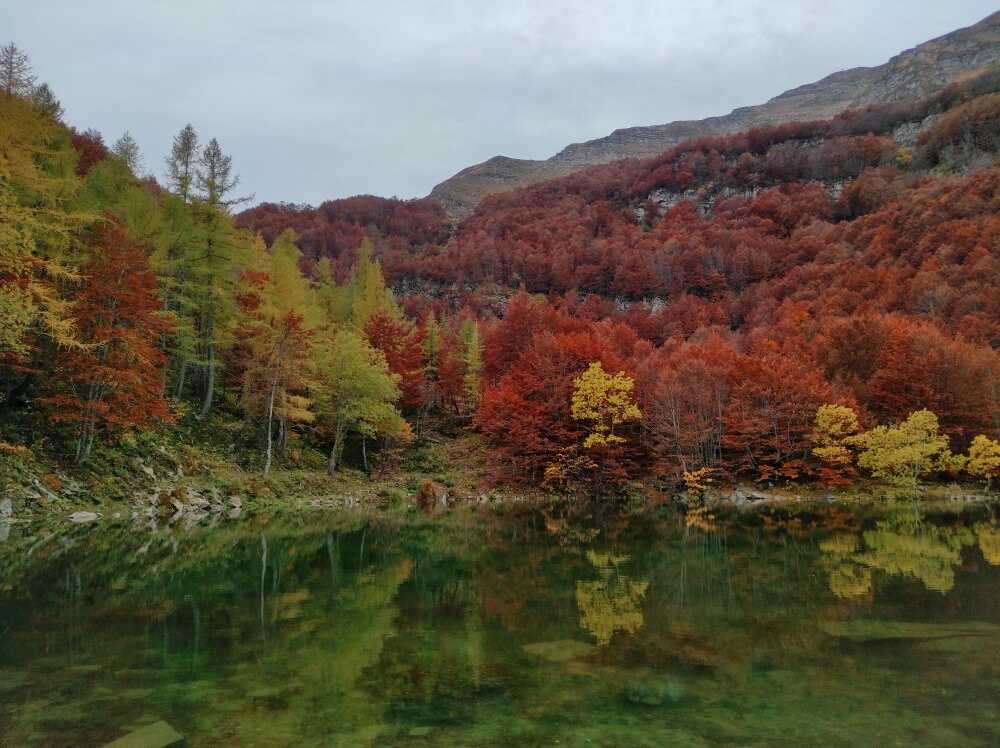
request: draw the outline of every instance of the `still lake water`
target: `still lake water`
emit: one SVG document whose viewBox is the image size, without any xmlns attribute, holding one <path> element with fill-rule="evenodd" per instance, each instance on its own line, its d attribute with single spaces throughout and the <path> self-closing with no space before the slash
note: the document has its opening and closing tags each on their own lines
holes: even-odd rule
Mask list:
<svg viewBox="0 0 1000 748">
<path fill-rule="evenodd" d="M 53 527 L 14 525 L 0 545 L 0 746 L 99 746 L 151 723 L 165 721 L 195 746 L 423 746 L 1000 745 L 1000 530 L 986 512 L 976 519 L 930 521 L 907 509 L 875 521 L 830 509 L 818 518 L 785 522 L 759 518 L 698 528 L 672 516 L 619 523 L 595 533 L 555 532 L 536 519 L 483 523 L 406 523 L 325 516 L 254 518 L 208 528 L 149 532 L 124 523 Z"/>
</svg>

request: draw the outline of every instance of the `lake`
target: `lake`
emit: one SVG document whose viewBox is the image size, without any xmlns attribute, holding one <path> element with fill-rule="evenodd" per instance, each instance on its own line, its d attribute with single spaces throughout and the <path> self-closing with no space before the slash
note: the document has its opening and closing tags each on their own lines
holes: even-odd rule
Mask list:
<svg viewBox="0 0 1000 748">
<path fill-rule="evenodd" d="M 530 515 L 507 519 L 378 519 L 326 514 L 251 517 L 207 527 L 152 529 L 125 521 L 5 526 L 0 535 L 0 746 L 100 746 L 151 724 L 165 723 L 195 746 L 415 746 L 1000 745 L 1000 530 L 985 509 L 974 518 L 924 518 L 911 506 L 871 519 L 833 507 L 791 518 L 756 515 L 729 521 L 664 513 L 583 527 Z"/>
</svg>

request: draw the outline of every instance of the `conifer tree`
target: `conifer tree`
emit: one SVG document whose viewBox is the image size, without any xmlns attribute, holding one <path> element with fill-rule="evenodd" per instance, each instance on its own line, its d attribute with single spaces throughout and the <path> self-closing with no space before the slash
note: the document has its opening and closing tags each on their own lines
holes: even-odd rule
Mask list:
<svg viewBox="0 0 1000 748">
<path fill-rule="evenodd" d="M 231 217 L 205 202 L 194 206 L 198 245 L 187 271 L 194 311 L 194 319 L 197 332 L 197 364 L 204 370 L 203 396 L 200 414 L 203 418 L 208 416 L 214 403 L 219 355 L 227 339 L 226 335 L 234 308 L 234 290 L 239 274 L 238 270 L 246 251 L 246 239 L 234 228 Z"/>
<path fill-rule="evenodd" d="M 70 209 L 77 188 L 73 170 L 75 156 L 66 144 L 59 148 L 57 124 L 39 112 L 27 101 L 13 97 L 0 97 L 0 143 L 4 143 L 0 166 L 0 355 L 24 355 L 32 348 L 30 337 L 40 334 L 63 346 L 72 346 L 75 338 L 71 306 L 60 292 L 60 283 L 73 280 L 76 274 L 66 259 L 74 231 L 91 219 L 91 215 Z"/>
<path fill-rule="evenodd" d="M 195 172 L 195 184 L 199 192 L 199 198 L 212 207 L 226 211 L 233 206 L 253 199 L 252 195 L 233 199 L 229 196 L 239 183 L 239 176 L 232 174 L 232 158 L 223 152 L 221 146 L 216 138 L 212 138 L 201 152 Z"/>
<path fill-rule="evenodd" d="M 463 382 L 464 405 L 468 411 L 473 412 L 478 408 L 481 397 L 482 386 L 483 346 L 480 338 L 478 325 L 474 319 L 466 318 L 462 323 L 459 333 L 462 347 L 461 354 L 464 371 Z"/>
<path fill-rule="evenodd" d="M 198 136 L 192 125 L 188 122 L 173 139 L 170 154 L 166 159 L 167 171 L 167 183 L 171 190 L 185 202 L 190 201 L 193 183 L 196 175 L 196 166 L 198 158 Z"/>
<path fill-rule="evenodd" d="M 394 318 L 400 318 L 401 314 L 391 292 L 386 286 L 380 264 L 372 256 L 372 242 L 366 237 L 360 245 L 357 258 L 348 287 L 351 306 L 351 320 L 357 329 L 363 330 L 368 321 L 374 314 L 384 313 Z"/>
<path fill-rule="evenodd" d="M 422 327 L 423 376 L 424 388 L 418 424 L 418 430 L 422 430 L 423 424 L 427 416 L 439 403 L 441 398 L 440 385 L 440 366 L 443 350 L 443 337 L 441 327 L 434 312 L 430 311 L 425 317 Z"/>
<path fill-rule="evenodd" d="M 202 250 L 200 228 L 191 209 L 180 197 L 169 193 L 161 199 L 161 225 L 156 250 L 152 258 L 159 279 L 164 306 L 172 321 L 172 332 L 164 347 L 170 357 L 171 391 L 176 399 L 180 400 L 184 394 L 189 368 L 199 362 L 198 308 L 198 289 L 193 281 Z"/>
<path fill-rule="evenodd" d="M 140 151 L 138 144 L 127 129 L 118 140 L 112 145 L 112 153 L 123 162 L 132 174 L 138 176 L 142 166 L 142 161 Z"/>
<path fill-rule="evenodd" d="M 93 239 L 91 257 L 81 270 L 85 281 L 74 297 L 78 334 L 84 345 L 63 353 L 48 381 L 50 393 L 43 401 L 53 422 L 72 424 L 76 443 L 75 455 L 78 462 L 87 461 L 98 438 L 126 429 L 144 427 L 157 418 L 168 419 L 170 415 L 163 393 L 165 355 L 155 345 L 160 336 L 169 332 L 169 321 L 162 315 L 155 276 L 149 267 L 144 250 L 130 238 L 122 227 L 107 222 L 99 224 Z"/>
<path fill-rule="evenodd" d="M 291 424 L 313 421 L 314 417 L 308 396 L 312 383 L 308 377 L 317 320 L 316 309 L 311 288 L 299 269 L 299 251 L 294 243 L 294 235 L 287 230 L 275 242 L 270 251 L 243 272 L 248 291 L 241 294 L 241 334 L 247 348 L 241 402 L 247 412 L 265 421 L 265 475 L 270 469 L 275 438 L 273 426 L 278 425 L 277 445 L 282 449 Z"/>
<path fill-rule="evenodd" d="M 61 120 L 64 113 L 64 109 L 61 104 L 55 96 L 48 84 L 43 82 L 33 90 L 31 99 L 34 105 L 39 111 L 55 120 Z"/>
<path fill-rule="evenodd" d="M 332 444 L 328 462 L 329 473 L 333 474 L 340 464 L 346 437 L 351 431 L 360 434 L 363 441 L 378 435 L 406 437 L 410 430 L 394 405 L 400 393 L 383 355 L 369 345 L 362 335 L 349 328 L 342 328 L 322 344 L 317 359 L 317 411 L 319 423 L 331 436 Z"/>
<path fill-rule="evenodd" d="M 316 299 L 327 323 L 334 324 L 349 324 L 351 317 L 351 295 L 349 291 L 350 284 L 339 285 L 336 280 L 332 264 L 329 258 L 324 257 L 317 263 L 313 273 L 313 278 L 315 283 Z"/>
<path fill-rule="evenodd" d="M 10 96 L 29 97 L 34 90 L 35 77 L 28 55 L 18 48 L 12 40 L 6 45 L 0 48 L 0 91 Z"/>
</svg>

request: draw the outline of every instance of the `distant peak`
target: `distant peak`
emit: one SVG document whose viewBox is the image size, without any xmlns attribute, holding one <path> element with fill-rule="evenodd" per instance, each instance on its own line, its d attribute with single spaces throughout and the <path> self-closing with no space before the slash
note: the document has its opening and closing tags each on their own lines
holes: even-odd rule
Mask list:
<svg viewBox="0 0 1000 748">
<path fill-rule="evenodd" d="M 721 134 L 786 122 L 829 118 L 847 109 L 927 96 L 1000 60 L 1000 10 L 976 23 L 919 44 L 894 56 L 884 64 L 871 67 L 858 67 L 835 72 L 817 81 L 801 85 L 779 94 L 762 105 L 734 108 L 729 114 L 693 121 L 676 121 L 659 125 L 622 127 L 601 138 L 570 144 L 544 162 L 497 155 L 461 171 L 434 187 L 430 195 L 442 202 L 453 215 L 459 216 L 469 212 L 484 196 L 560 176 L 585 167 L 629 157 L 645 157 L 658 154 L 691 137 Z"/>
</svg>

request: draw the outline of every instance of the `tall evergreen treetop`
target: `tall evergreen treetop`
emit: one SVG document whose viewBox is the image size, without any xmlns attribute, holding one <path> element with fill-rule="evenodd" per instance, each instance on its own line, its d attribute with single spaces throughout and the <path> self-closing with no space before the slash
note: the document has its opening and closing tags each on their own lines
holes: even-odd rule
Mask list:
<svg viewBox="0 0 1000 748">
<path fill-rule="evenodd" d="M 64 113 L 64 109 L 59 101 L 55 96 L 48 84 L 43 82 L 33 90 L 31 98 L 33 103 L 38 110 L 50 117 L 56 120 L 61 120 Z"/>
<path fill-rule="evenodd" d="M 198 157 L 198 136 L 190 122 L 173 138 L 171 152 L 166 161 L 168 186 L 185 201 L 190 201 L 192 184 L 196 173 L 196 164 Z"/>
<path fill-rule="evenodd" d="M 216 138 L 212 138 L 201 153 L 195 175 L 195 182 L 201 198 L 212 207 L 227 208 L 253 199 L 253 195 L 237 198 L 227 198 L 239 184 L 239 175 L 232 175 L 232 157 L 224 153 Z"/>
<path fill-rule="evenodd" d="M 142 167 L 142 161 L 139 146 L 137 142 L 127 129 L 114 144 L 112 148 L 112 153 L 122 161 L 134 175 L 138 176 L 139 172 Z"/>
</svg>

